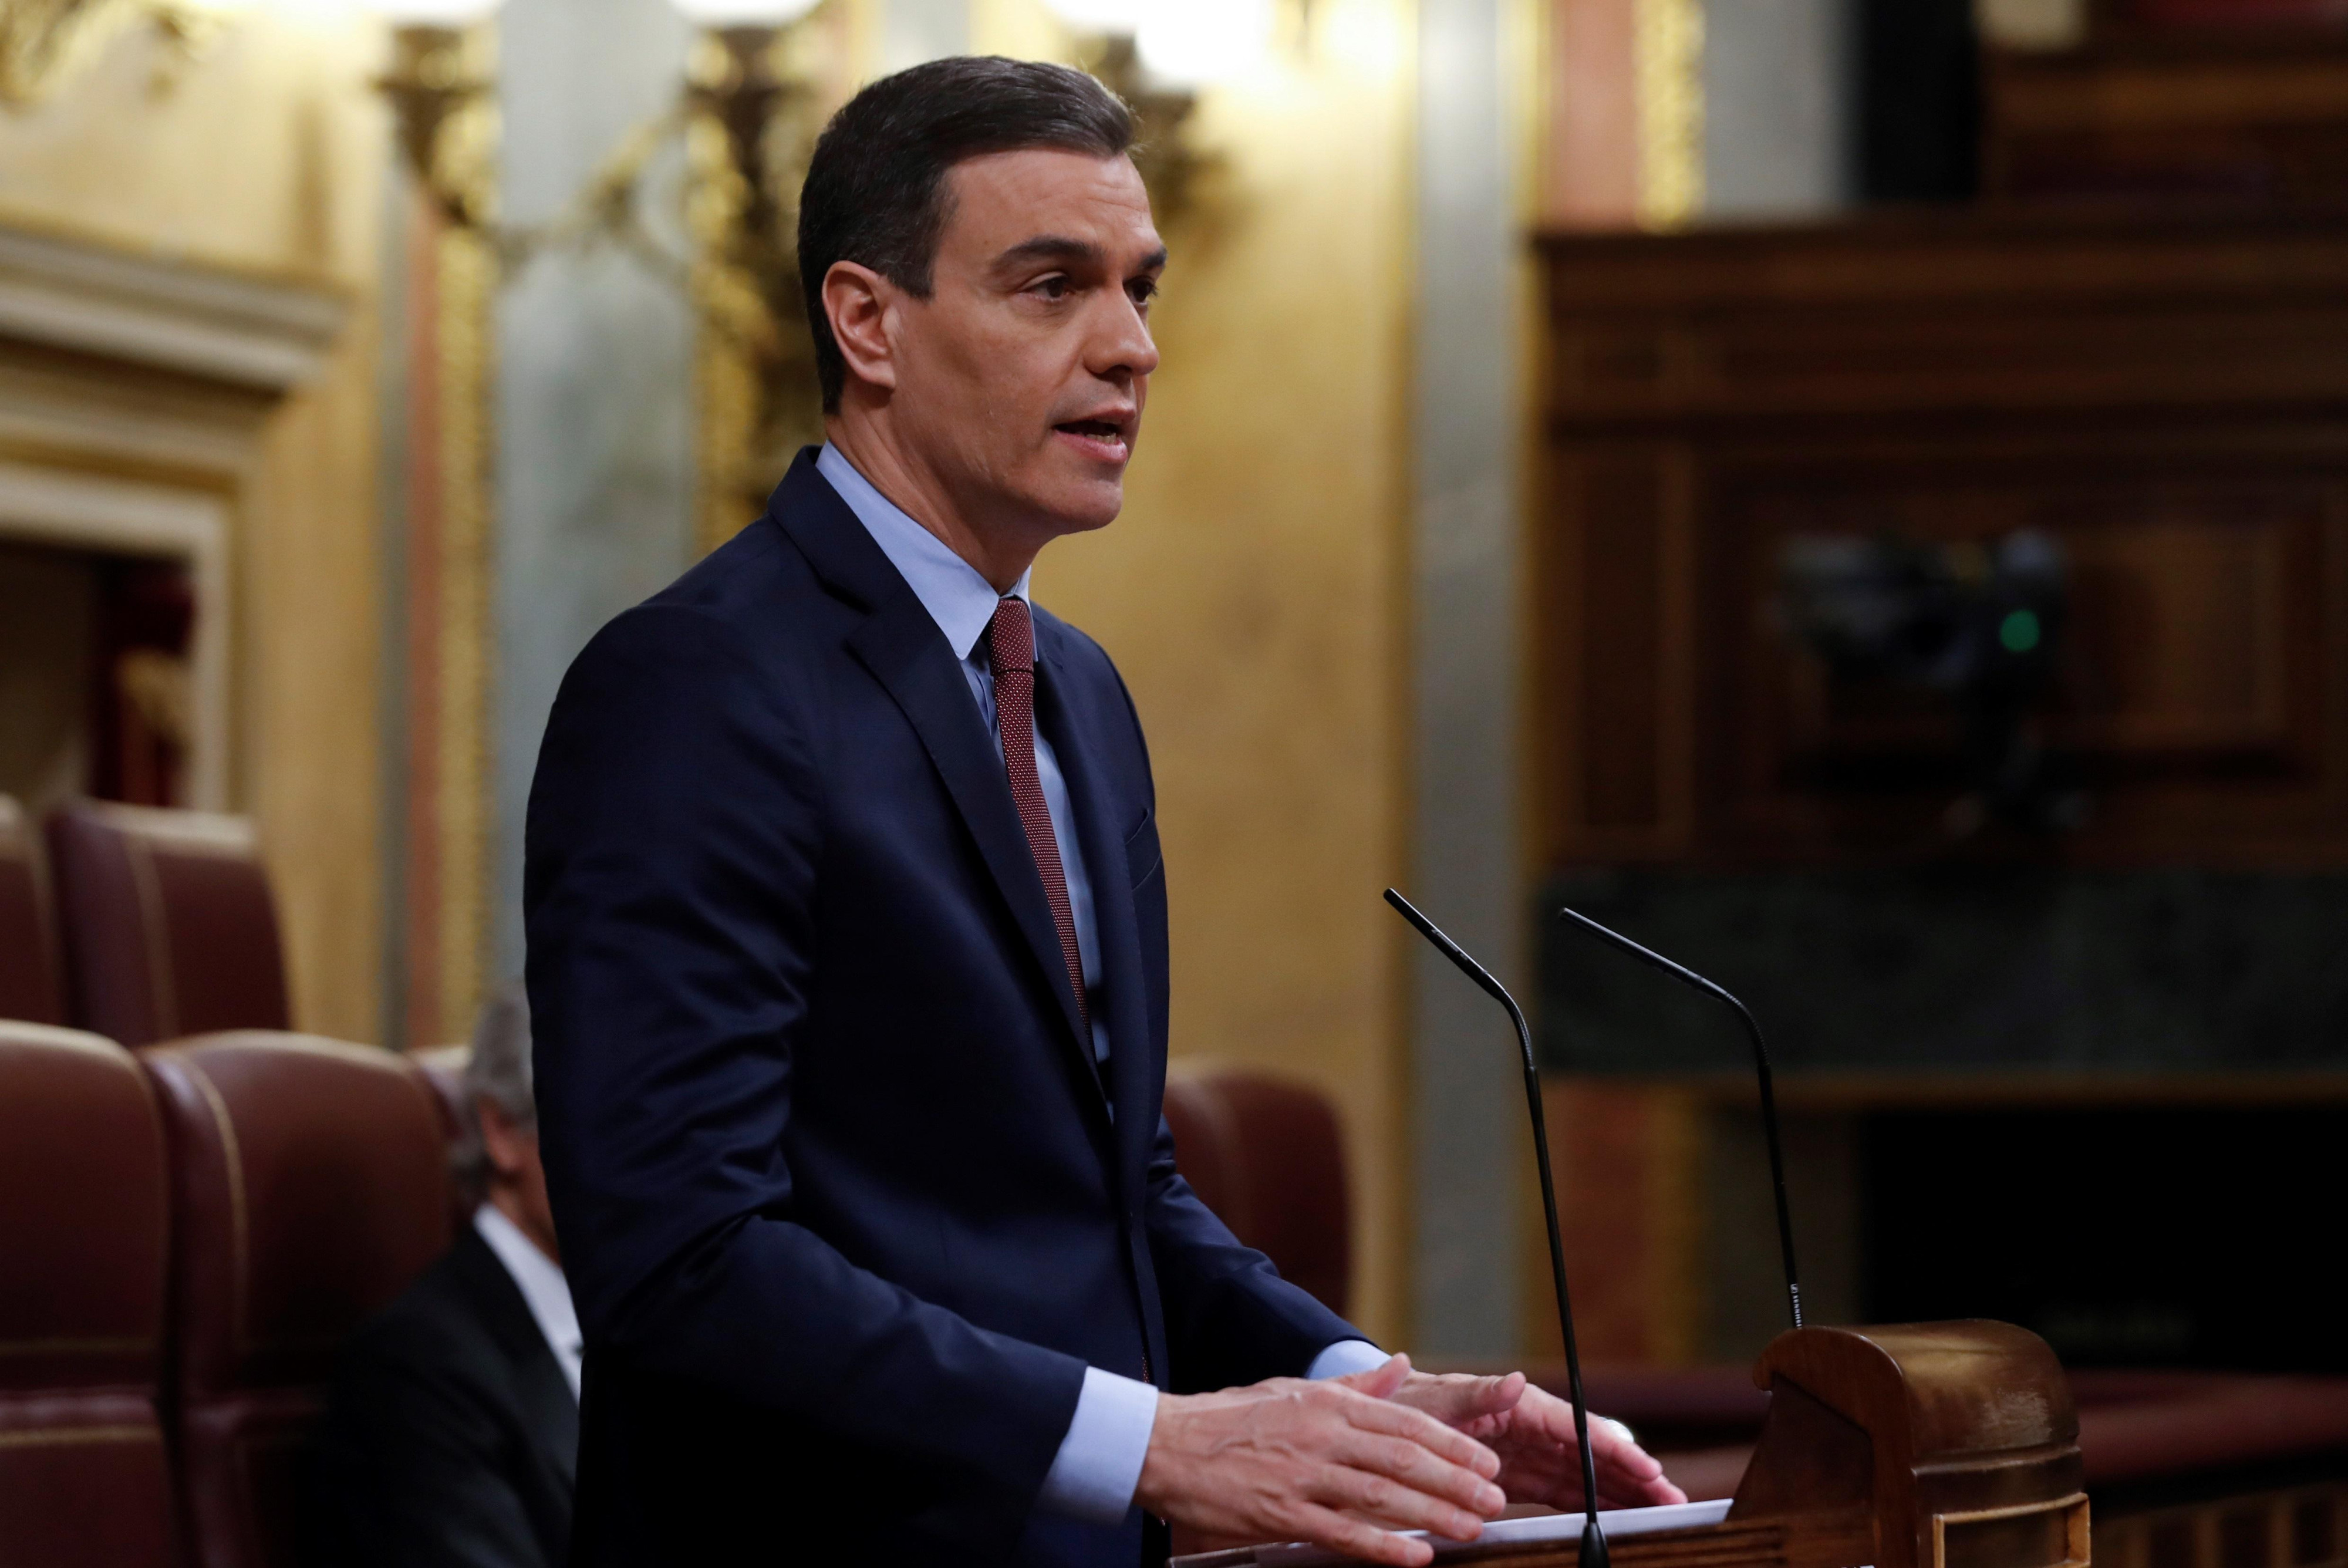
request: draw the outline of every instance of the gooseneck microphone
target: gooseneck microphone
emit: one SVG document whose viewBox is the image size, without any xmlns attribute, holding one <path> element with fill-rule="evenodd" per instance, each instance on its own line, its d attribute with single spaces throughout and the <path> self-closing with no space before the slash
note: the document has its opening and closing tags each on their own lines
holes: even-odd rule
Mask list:
<svg viewBox="0 0 2348 1568">
<path fill-rule="evenodd" d="M 1599 1497 L 1589 1431 L 1589 1418 L 1565 1270 L 1537 1062 L 1526 1016 L 1503 985 L 1396 891 L 1389 887 L 1384 898 L 1470 980 L 1506 1008 L 1518 1033 L 1544 1208 L 1548 1240 L 1585 1490 L 1586 1519 L 1581 1541 L 1579 1568 L 1609 1568 L 1609 1553 L 1597 1520 Z"/>
<path fill-rule="evenodd" d="M 1726 1005 L 1736 1015 L 1750 1040 L 1754 1053 L 1765 1133 L 1774 1190 L 1776 1219 L 1792 1326 L 1797 1329 L 1803 1326 L 1794 1243 L 1770 1062 L 1760 1026 L 1743 1003 L 1723 987 L 1569 907 L 1560 907 L 1559 916 L 1640 961 Z"/>
</svg>

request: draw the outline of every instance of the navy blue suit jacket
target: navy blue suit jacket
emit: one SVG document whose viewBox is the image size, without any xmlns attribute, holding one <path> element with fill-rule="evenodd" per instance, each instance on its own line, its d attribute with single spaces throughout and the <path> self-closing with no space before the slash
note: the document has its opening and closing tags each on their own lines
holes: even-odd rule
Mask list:
<svg viewBox="0 0 2348 1568">
<path fill-rule="evenodd" d="M 597 635 L 570 669 L 551 714 L 529 806 L 526 907 L 542 1146 L 562 1252 L 587 1342 L 574 1561 L 598 1564 L 757 1560 L 1133 1563 L 1145 1550 L 1138 1511 L 1110 1531 L 1052 1518 L 1034 1506 L 1091 1364 L 1179 1392 L 1302 1374 L 1320 1348 L 1359 1334 L 1238 1243 L 1179 1178 L 1160 1110 L 1169 1017 L 1166 905 L 1148 757 L 1135 710 L 1111 662 L 1092 640 L 1039 610 L 1037 719 L 1062 764 L 1095 896 L 1110 1052 L 1103 1084 L 1081 1034 L 1055 926 L 994 744 L 944 634 L 812 462 L 803 452 L 759 522 Z"/>
</svg>

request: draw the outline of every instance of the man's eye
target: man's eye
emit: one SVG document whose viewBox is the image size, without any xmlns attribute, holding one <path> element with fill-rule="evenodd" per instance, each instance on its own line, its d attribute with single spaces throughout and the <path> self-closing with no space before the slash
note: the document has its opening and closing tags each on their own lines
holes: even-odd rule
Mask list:
<svg viewBox="0 0 2348 1568">
<path fill-rule="evenodd" d="M 1137 305 L 1146 309 L 1159 293 L 1159 286 L 1154 279 L 1136 279 L 1127 286 L 1129 296 Z"/>
<path fill-rule="evenodd" d="M 1056 274 L 1040 280 L 1030 287 L 1035 291 L 1042 294 L 1045 298 L 1056 301 L 1066 298 L 1071 290 L 1071 282 L 1066 276 Z"/>
</svg>

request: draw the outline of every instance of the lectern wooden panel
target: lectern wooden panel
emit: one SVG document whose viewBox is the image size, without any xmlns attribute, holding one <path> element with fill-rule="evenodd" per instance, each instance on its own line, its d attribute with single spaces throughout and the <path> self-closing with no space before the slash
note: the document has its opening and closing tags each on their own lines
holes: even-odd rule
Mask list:
<svg viewBox="0 0 2348 1568">
<path fill-rule="evenodd" d="M 2087 1509 L 2073 1398 L 2060 1367 L 2046 1343 L 2024 1329 L 1991 1321 L 1962 1322 L 1853 1328 L 1806 1328 L 1781 1335 L 1759 1359 L 1754 1379 L 1772 1393 L 1771 1408 L 1749 1468 L 1721 1524 L 1620 1537 L 1608 1542 L 1614 1568 L 2085 1568 L 2090 1560 Z M 1568 1568 L 1580 1561 L 1576 1540 L 1455 1546 L 1437 1553 L 1440 1563 L 1506 1562 L 1515 1568 Z M 1296 1549 L 1274 1546 L 1179 1560 L 1196 1568 L 1233 1568 L 1295 1560 Z"/>
</svg>

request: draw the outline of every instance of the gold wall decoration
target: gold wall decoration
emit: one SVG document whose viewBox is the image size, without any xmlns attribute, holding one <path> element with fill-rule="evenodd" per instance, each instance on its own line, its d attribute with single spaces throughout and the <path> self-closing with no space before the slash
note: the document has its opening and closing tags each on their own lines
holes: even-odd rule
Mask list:
<svg viewBox="0 0 2348 1568">
<path fill-rule="evenodd" d="M 696 539 L 705 553 L 759 514 L 798 447 L 823 439 L 820 397 L 797 262 L 798 191 L 827 108 L 816 70 L 782 57 L 807 36 L 797 29 L 724 28 L 705 33 L 694 58 L 688 100 L 688 227 L 695 247 L 689 275 L 700 325 L 696 346 L 697 454 Z"/>
<path fill-rule="evenodd" d="M 1175 225 L 1191 210 L 1198 197 L 1200 182 L 1218 166 L 1215 157 L 1194 147 L 1188 132 L 1198 103 L 1195 93 L 1154 83 L 1142 66 L 1134 36 L 1120 33 L 1078 39 L 1079 66 L 1127 103 L 1136 121 L 1137 143 L 1133 156 L 1149 194 L 1153 212 L 1161 225 Z M 1309 8 L 1299 5 L 1297 27 L 1309 27 Z"/>
<path fill-rule="evenodd" d="M 1634 27 L 1638 162 L 1638 217 L 1643 227 L 1667 230 L 1686 224 L 1701 211 L 1704 198 L 1704 0 L 1635 0 Z"/>
<path fill-rule="evenodd" d="M 494 181 L 488 163 L 494 154 L 494 141 L 482 115 L 467 113 L 487 100 L 494 90 L 492 78 L 479 57 L 482 46 L 480 31 L 434 26 L 403 26 L 392 29 L 393 64 L 374 84 L 393 105 L 395 131 L 407 167 L 451 229 L 483 230 L 491 222 L 485 203 Z"/>
<path fill-rule="evenodd" d="M 542 224 L 500 225 L 486 210 L 488 155 L 473 153 L 448 130 L 490 91 L 490 77 L 466 57 L 467 35 L 445 27 L 398 28 L 394 68 L 376 84 L 393 103 L 405 160 L 450 230 L 479 242 L 507 277 L 546 251 L 594 242 L 615 246 L 687 294 L 698 321 L 695 537 L 705 552 L 757 515 L 798 445 L 821 438 L 821 413 L 796 261 L 796 194 L 829 104 L 844 95 L 840 44 L 852 21 L 848 6 L 831 3 L 786 22 L 712 26 L 701 32 L 677 101 L 623 138 L 559 215 Z M 687 156 L 690 255 L 673 254 L 645 220 L 646 177 L 658 152 L 682 133 Z"/>
<path fill-rule="evenodd" d="M 178 67 L 197 56 L 218 36 L 225 22 L 218 12 L 184 0 L 0 0 L 0 105 L 18 109 L 38 102 L 120 32 L 143 25 L 166 46 L 168 51 L 151 84 L 157 91 L 170 88 Z"/>
</svg>

